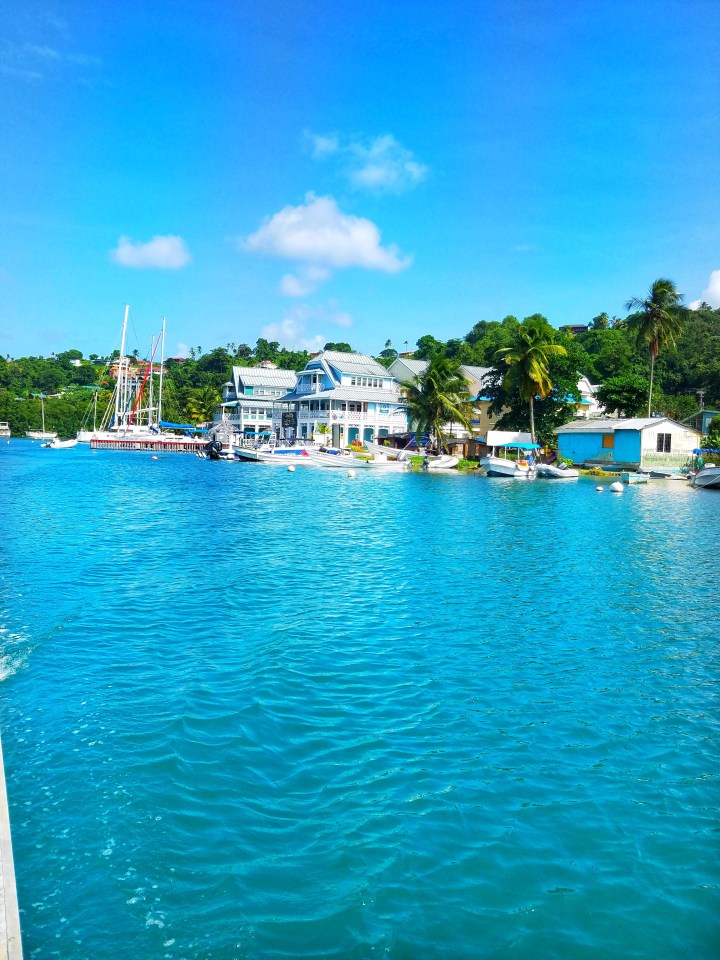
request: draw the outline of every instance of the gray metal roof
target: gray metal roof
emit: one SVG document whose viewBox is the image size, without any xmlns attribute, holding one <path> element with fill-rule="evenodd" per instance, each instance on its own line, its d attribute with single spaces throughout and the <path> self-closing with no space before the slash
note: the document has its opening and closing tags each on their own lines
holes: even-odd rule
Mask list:
<svg viewBox="0 0 720 960">
<path fill-rule="evenodd" d="M 419 376 L 424 372 L 428 364 L 428 361 L 399 357 L 390 365 L 393 366 L 397 363 L 403 365 L 415 376 Z"/>
<path fill-rule="evenodd" d="M 491 372 L 492 368 L 466 365 L 461 365 L 460 370 L 462 373 L 481 383 L 487 375 Z"/>
<path fill-rule="evenodd" d="M 278 402 L 292 402 L 313 400 L 332 399 L 345 400 L 353 402 L 375 402 L 397 404 L 402 401 L 398 391 L 389 389 L 343 386 L 328 390 L 320 391 L 316 393 L 290 393 L 285 396 L 278 398 Z"/>
<path fill-rule="evenodd" d="M 314 361 L 319 361 L 323 360 L 339 372 L 354 375 L 364 375 L 386 377 L 391 376 L 385 368 L 370 356 L 354 353 L 347 353 L 335 351 L 324 351 Z"/>
<path fill-rule="evenodd" d="M 233 366 L 233 378 L 241 381 L 245 384 L 251 386 L 261 386 L 294 387 L 296 380 L 296 375 L 295 371 L 257 367 L 241 367 Z"/>
<path fill-rule="evenodd" d="M 652 418 L 601 418 L 579 419 L 554 429 L 555 434 L 564 433 L 606 433 L 618 430 L 636 430 L 640 431 L 664 423 L 671 423 L 677 426 L 684 426 L 666 417 L 656 417 Z"/>
</svg>

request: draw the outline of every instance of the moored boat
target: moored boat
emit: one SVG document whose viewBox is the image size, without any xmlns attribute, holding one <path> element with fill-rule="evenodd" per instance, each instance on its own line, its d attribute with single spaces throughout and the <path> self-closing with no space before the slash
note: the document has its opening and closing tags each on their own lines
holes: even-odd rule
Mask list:
<svg viewBox="0 0 720 960">
<path fill-rule="evenodd" d="M 648 483 L 649 479 L 648 475 L 643 473 L 625 471 L 620 474 L 620 478 L 623 483 L 629 485 L 645 484 Z"/>
<path fill-rule="evenodd" d="M 122 329 L 120 352 L 117 362 L 117 376 L 112 399 L 104 414 L 99 428 L 78 430 L 77 439 L 82 443 L 90 443 L 94 449 L 127 449 L 127 443 L 117 444 L 113 441 L 132 441 L 142 444 L 142 449 L 151 449 L 154 443 L 162 450 L 165 441 L 176 439 L 176 434 L 161 430 L 165 332 L 165 320 L 160 333 L 153 338 L 149 363 L 133 368 L 131 358 L 125 355 L 127 330 L 130 307 L 126 305 Z M 159 346 L 161 357 L 158 370 L 155 355 Z M 97 393 L 94 399 L 94 417 L 97 405 Z M 155 375 L 159 376 L 159 385 L 155 384 Z"/>
<path fill-rule="evenodd" d="M 481 458 L 480 462 L 489 477 L 508 477 L 522 479 L 529 479 L 535 476 L 534 456 L 540 445 L 532 442 L 530 434 L 524 432 L 510 431 L 488 431 L 486 442 L 492 452 Z M 509 457 L 507 452 L 511 449 L 515 451 L 514 458 Z M 495 450 L 502 450 L 504 455 L 500 457 Z"/>
<path fill-rule="evenodd" d="M 47 443 L 43 443 L 42 446 L 52 449 L 67 449 L 75 447 L 78 443 L 78 438 L 62 440 L 56 437 Z"/>
<path fill-rule="evenodd" d="M 692 486 L 697 488 L 714 489 L 720 489 L 720 465 L 707 464 L 692 477 Z"/>
<path fill-rule="evenodd" d="M 296 444 L 285 446 L 271 443 L 248 447 L 237 444 L 232 445 L 235 454 L 238 459 L 252 462 L 278 464 L 297 463 L 309 466 L 312 462 L 310 456 L 309 449 L 302 445 Z"/>
<path fill-rule="evenodd" d="M 573 468 L 569 468 L 563 465 L 538 463 L 536 467 L 536 477 L 546 479 L 557 479 L 566 480 L 579 478 L 579 471 Z"/>
<path fill-rule="evenodd" d="M 32 430 L 26 431 L 26 437 L 27 437 L 33 440 L 44 440 L 48 441 L 57 438 L 57 432 L 47 431 L 45 425 L 44 394 L 38 394 L 41 404 L 41 423 L 42 425 L 40 430 Z"/>
</svg>

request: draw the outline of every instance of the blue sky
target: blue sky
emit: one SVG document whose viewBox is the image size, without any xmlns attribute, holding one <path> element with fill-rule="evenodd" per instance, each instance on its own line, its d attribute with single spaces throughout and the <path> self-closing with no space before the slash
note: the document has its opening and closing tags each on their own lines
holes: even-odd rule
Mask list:
<svg viewBox="0 0 720 960">
<path fill-rule="evenodd" d="M 477 321 L 542 312 L 554 325 L 587 322 L 601 311 L 624 316 L 624 303 L 664 275 L 674 280 L 689 302 L 704 299 L 720 307 L 720 4 L 715 0 L 432 0 L 209 0 L 75 1 L 5 0 L 0 18 L 0 353 L 15 357 L 74 348 L 103 354 L 117 347 L 125 303 L 132 305 L 132 332 L 142 350 L 167 316 L 168 355 L 264 338 L 314 350 L 331 339 L 376 354 L 389 338 L 399 350 L 428 332 L 440 339 L 464 336 Z"/>
</svg>

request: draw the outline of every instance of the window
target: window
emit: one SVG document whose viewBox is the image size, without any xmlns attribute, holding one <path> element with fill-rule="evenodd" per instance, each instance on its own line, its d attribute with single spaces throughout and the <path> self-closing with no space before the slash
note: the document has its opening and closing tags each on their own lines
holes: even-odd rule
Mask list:
<svg viewBox="0 0 720 960">
<path fill-rule="evenodd" d="M 614 449 L 614 434 L 604 434 L 602 437 L 602 449 Z"/>
<path fill-rule="evenodd" d="M 671 434 L 667 433 L 660 433 L 657 435 L 656 452 L 669 453 L 671 452 Z"/>
</svg>

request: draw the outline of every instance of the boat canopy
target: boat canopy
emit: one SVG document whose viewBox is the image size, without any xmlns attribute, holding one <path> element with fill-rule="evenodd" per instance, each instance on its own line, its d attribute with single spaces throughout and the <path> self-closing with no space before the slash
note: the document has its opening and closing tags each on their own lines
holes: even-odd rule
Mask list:
<svg viewBox="0 0 720 960">
<path fill-rule="evenodd" d="M 206 432 L 208 431 L 193 425 L 176 423 L 172 422 L 160 421 L 160 425 L 162 428 L 173 429 L 179 429 L 200 432 Z"/>
</svg>

